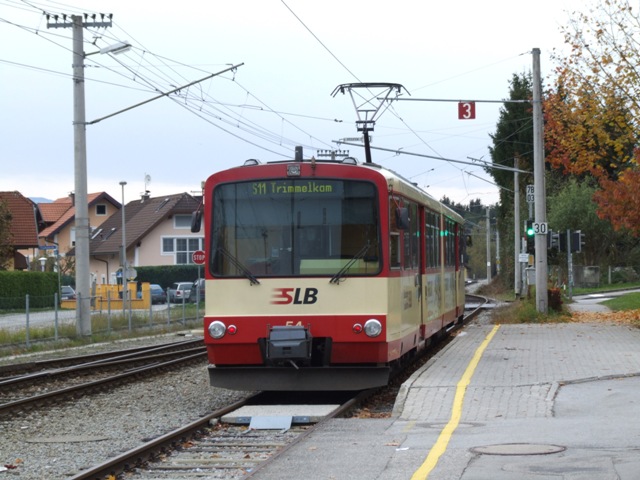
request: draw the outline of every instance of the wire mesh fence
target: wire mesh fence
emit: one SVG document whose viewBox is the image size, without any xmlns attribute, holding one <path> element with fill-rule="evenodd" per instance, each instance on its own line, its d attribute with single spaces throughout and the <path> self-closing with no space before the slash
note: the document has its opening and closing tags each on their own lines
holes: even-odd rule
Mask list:
<svg viewBox="0 0 640 480">
<path fill-rule="evenodd" d="M 57 341 L 76 337 L 77 322 L 76 301 L 59 301 L 57 294 L 44 296 L 0 297 L 0 343 L 23 343 L 29 348 L 32 341 Z M 149 304 L 146 308 L 134 308 L 135 300 L 127 302 L 117 301 L 96 301 L 92 298 L 91 323 L 91 334 L 104 336 L 112 333 L 139 330 L 170 330 L 178 328 L 197 328 L 202 315 L 202 305 L 184 300 L 180 303 Z"/>
</svg>

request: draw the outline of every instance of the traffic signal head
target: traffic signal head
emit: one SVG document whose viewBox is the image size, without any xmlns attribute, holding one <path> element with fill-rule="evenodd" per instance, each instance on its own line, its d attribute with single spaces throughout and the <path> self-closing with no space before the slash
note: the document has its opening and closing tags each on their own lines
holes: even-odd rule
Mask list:
<svg viewBox="0 0 640 480">
<path fill-rule="evenodd" d="M 527 237 L 533 237 L 535 233 L 533 226 L 533 221 L 531 220 L 527 220 L 526 223 L 526 227 L 525 232 Z"/>
<path fill-rule="evenodd" d="M 535 254 L 535 232 L 533 226 L 533 220 L 527 220 L 525 224 L 526 249 L 527 253 L 531 254 Z"/>
<path fill-rule="evenodd" d="M 585 244 L 585 235 L 579 230 L 577 231 L 571 232 L 571 252 L 582 252 L 583 248 Z"/>
</svg>

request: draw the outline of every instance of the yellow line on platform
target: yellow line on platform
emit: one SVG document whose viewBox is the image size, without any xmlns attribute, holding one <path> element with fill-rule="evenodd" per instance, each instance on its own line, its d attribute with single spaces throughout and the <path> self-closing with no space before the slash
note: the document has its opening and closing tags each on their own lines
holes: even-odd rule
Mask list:
<svg viewBox="0 0 640 480">
<path fill-rule="evenodd" d="M 413 480 L 419 480 L 426 479 L 431 472 L 435 467 L 439 459 L 445 452 L 452 435 L 458 426 L 460 421 L 466 389 L 469 384 L 483 353 L 496 333 L 500 326 L 496 325 L 487 336 L 478 348 L 457 385 L 450 419 L 441 432 L 436 442 L 430 451 L 424 462 L 419 469 L 415 471 L 411 478 Z"/>
</svg>

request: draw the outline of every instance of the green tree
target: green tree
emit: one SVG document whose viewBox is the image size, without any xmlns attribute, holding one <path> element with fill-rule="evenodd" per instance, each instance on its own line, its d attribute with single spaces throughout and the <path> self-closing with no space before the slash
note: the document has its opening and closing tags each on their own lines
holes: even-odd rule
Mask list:
<svg viewBox="0 0 640 480">
<path fill-rule="evenodd" d="M 532 74 L 513 74 L 509 84 L 510 88 L 509 97 L 500 110 L 500 114 L 495 133 L 490 135 L 493 145 L 489 148 L 493 165 L 497 167 L 506 167 L 513 168 L 515 159 L 518 159 L 518 168 L 532 174 L 519 174 L 520 203 L 521 207 L 520 218 L 524 220 L 529 217 L 524 195 L 526 184 L 533 184 L 533 114 L 530 101 L 532 97 Z M 500 237 L 501 276 L 506 284 L 510 284 L 514 276 L 515 269 L 514 222 L 514 175 L 512 171 L 496 168 L 488 168 L 487 172 L 493 177 L 500 190 L 500 200 L 495 212 L 495 218 L 500 220 L 497 226 Z"/>
<path fill-rule="evenodd" d="M 532 108 L 530 102 L 532 95 L 532 75 L 528 74 L 514 74 L 509 84 L 510 88 L 509 97 L 501 108 L 495 134 L 490 134 L 493 145 L 489 147 L 492 163 L 497 166 L 514 167 L 514 159 L 518 158 L 518 165 L 521 170 L 533 171 L 533 129 Z M 501 189 L 500 194 L 500 205 L 513 204 L 513 173 L 499 168 L 486 169 Z M 531 182 L 531 178 L 521 175 L 521 182 L 523 186 Z"/>
<path fill-rule="evenodd" d="M 547 219 L 552 230 L 561 232 L 581 230 L 585 237 L 585 245 L 581 253 L 574 253 L 574 260 L 585 265 L 597 265 L 604 267 L 611 265 L 634 265 L 640 260 L 638 253 L 640 243 L 638 239 L 625 232 L 615 231 L 609 222 L 600 218 L 597 213 L 598 206 L 593 199 L 594 192 L 598 189 L 595 180 L 582 180 L 572 177 L 563 189 L 550 197 L 547 204 L 549 208 Z"/>
<path fill-rule="evenodd" d="M 607 0 L 596 4 L 585 12 L 576 12 L 569 23 L 562 29 L 566 44 L 570 46 L 570 53 L 555 55 L 558 66 L 553 90 L 545 100 L 545 141 L 548 161 L 557 168 L 571 174 L 596 177 L 599 189 L 593 195 L 598 205 L 598 216 L 610 221 L 614 228 L 628 231 L 640 237 L 640 198 L 637 187 L 640 176 L 640 157 L 637 147 L 640 140 L 640 126 L 637 120 L 640 116 L 640 46 L 635 37 L 640 28 L 640 17 L 627 0 Z"/>
</svg>

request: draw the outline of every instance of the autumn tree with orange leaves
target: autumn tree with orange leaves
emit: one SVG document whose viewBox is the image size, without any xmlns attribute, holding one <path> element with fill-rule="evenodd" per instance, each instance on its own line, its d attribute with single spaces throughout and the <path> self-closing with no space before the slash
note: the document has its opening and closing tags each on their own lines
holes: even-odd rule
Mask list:
<svg viewBox="0 0 640 480">
<path fill-rule="evenodd" d="M 640 102 L 640 48 L 636 38 L 640 33 L 640 14 L 631 7 L 628 0 L 606 0 L 598 3 L 586 13 L 574 13 L 571 21 L 563 30 L 566 44 L 571 48 L 567 55 L 556 53 L 554 59 L 558 63 L 553 90 L 546 94 L 544 107 L 546 160 L 554 167 L 568 174 L 594 177 L 600 186 L 594 196 L 600 218 L 610 221 L 615 229 L 627 231 L 640 237 L 640 153 L 638 141 L 640 137 Z"/>
</svg>

